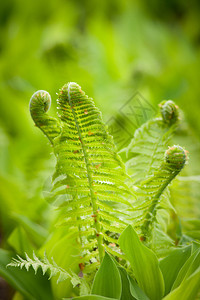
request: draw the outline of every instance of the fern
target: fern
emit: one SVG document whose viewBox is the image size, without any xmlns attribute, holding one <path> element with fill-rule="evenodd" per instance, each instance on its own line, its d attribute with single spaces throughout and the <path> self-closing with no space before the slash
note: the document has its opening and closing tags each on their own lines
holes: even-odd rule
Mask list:
<svg viewBox="0 0 200 300">
<path fill-rule="evenodd" d="M 169 200 L 170 196 L 168 187 L 171 182 L 178 174 L 184 165 L 187 157 L 185 150 L 178 146 L 175 146 L 165 151 L 168 144 L 179 123 L 180 117 L 180 111 L 173 101 L 170 100 L 161 102 L 160 107 L 161 116 L 147 122 L 141 128 L 137 129 L 129 146 L 121 151 L 125 152 L 127 157 L 126 168 L 132 179 L 137 195 L 137 199 L 134 203 L 134 210 L 131 211 L 134 225 L 140 235 L 142 240 L 146 240 L 153 248 L 153 244 L 157 244 L 161 246 L 163 241 L 165 245 L 174 243 L 166 234 L 167 229 L 166 224 L 169 218 L 166 209 L 174 209 Z M 177 164 L 172 162 L 177 158 L 181 160 L 181 154 L 182 156 L 182 165 Z"/>
<path fill-rule="evenodd" d="M 128 173 L 132 178 L 134 184 L 138 185 L 144 178 L 148 178 L 160 165 L 163 159 L 163 156 L 167 146 L 172 136 L 178 125 L 180 117 L 180 113 L 178 108 L 173 101 L 170 100 L 161 102 L 160 106 L 161 116 L 147 122 L 137 129 L 131 142 L 128 147 L 120 151 L 126 153 L 126 168 Z"/>
<path fill-rule="evenodd" d="M 53 139 L 60 133 L 60 127 L 57 119 L 56 119 L 52 117 L 48 116 L 46 112 L 48 111 L 51 105 L 51 98 L 48 92 L 41 90 L 35 93 L 34 93 L 31 99 L 29 107 L 32 119 L 34 120 L 36 126 L 40 128 L 48 138 L 51 143 L 53 143 Z"/>
<path fill-rule="evenodd" d="M 41 268 L 44 276 L 48 271 L 49 275 L 49 281 L 53 276 L 58 276 L 57 283 L 62 282 L 70 278 L 71 282 L 73 286 L 74 287 L 82 283 L 79 277 L 73 272 L 72 271 L 68 272 L 57 265 L 53 259 L 52 257 L 51 259 L 51 263 L 48 259 L 45 254 L 43 260 L 40 260 L 33 251 L 33 259 L 31 259 L 25 252 L 26 259 L 24 259 L 17 255 L 18 259 L 14 258 L 12 259 L 11 263 L 6 266 L 9 267 L 16 267 L 25 268 L 28 272 L 31 266 L 34 270 L 36 275 L 39 268 Z"/>
<path fill-rule="evenodd" d="M 187 160 L 187 154 L 185 150 L 179 146 L 173 146 L 168 149 L 165 153 L 164 161 L 159 168 L 152 176 L 142 182 L 139 187 L 141 191 L 145 194 L 145 203 L 141 204 L 143 205 L 136 207 L 142 209 L 142 215 L 144 216 L 144 220 L 141 227 L 142 237 L 143 235 L 144 239 L 150 238 L 152 230 L 151 226 L 155 222 L 157 210 L 159 208 L 160 204 L 161 197 L 164 191 L 176 176 L 177 176 L 184 166 Z M 136 217 L 140 220 L 141 223 L 141 218 Z"/>
<path fill-rule="evenodd" d="M 102 119 L 100 111 L 96 108 L 92 99 L 87 96 L 76 83 L 68 83 L 58 92 L 58 114 L 59 120 L 49 117 L 46 112 L 46 107 L 50 102 L 48 93 L 43 91 L 39 91 L 32 96 L 30 107 L 31 114 L 36 124 L 44 133 L 49 139 L 53 146 L 55 155 L 57 160 L 56 168 L 53 178 L 53 186 L 49 200 L 60 208 L 61 212 L 60 224 L 70 227 L 77 227 L 86 263 L 92 259 L 95 261 L 102 260 L 105 248 L 109 251 L 119 256 L 120 254 L 108 245 L 117 242 L 118 235 L 128 223 L 128 217 L 125 211 L 132 206 L 126 198 L 134 196 L 127 185 L 128 176 L 126 175 L 123 164 L 120 157 L 117 153 L 111 136 L 108 133 Z M 92 268 L 89 263 L 88 268 Z"/>
<path fill-rule="evenodd" d="M 182 218 L 192 219 L 193 218 L 200 219 L 200 208 L 199 204 L 200 198 L 200 175 L 195 175 L 197 176 L 178 176 L 177 180 L 174 182 L 170 190 L 171 190 L 171 196 L 173 205 L 175 206 L 178 212 L 179 217 Z"/>
</svg>

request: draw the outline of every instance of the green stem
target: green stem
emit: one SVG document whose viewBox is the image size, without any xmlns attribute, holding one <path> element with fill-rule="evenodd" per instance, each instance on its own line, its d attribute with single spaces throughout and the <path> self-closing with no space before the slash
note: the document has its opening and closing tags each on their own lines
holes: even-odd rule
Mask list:
<svg viewBox="0 0 200 300">
<path fill-rule="evenodd" d="M 173 145 L 175 146 L 169 148 L 165 153 L 164 160 L 165 160 L 161 165 L 158 171 L 154 173 L 153 177 L 152 177 L 148 180 L 144 182 L 143 183 L 143 187 L 148 186 L 150 187 L 158 184 L 158 179 L 164 179 L 160 186 L 152 197 L 152 202 L 146 214 L 146 218 L 141 228 L 143 236 L 146 240 L 147 236 L 150 236 L 150 228 L 149 230 L 150 225 L 154 222 L 156 216 L 157 208 L 160 198 L 162 194 L 166 188 L 175 177 L 177 176 L 184 166 L 187 160 L 187 152 L 181 147 L 177 145 Z"/>
<path fill-rule="evenodd" d="M 160 188 L 154 197 L 153 197 L 151 206 L 150 207 L 146 215 L 146 219 L 142 227 L 141 228 L 144 238 L 145 237 L 146 239 L 148 235 L 149 237 L 149 233 L 150 229 L 149 228 L 151 224 L 155 218 L 156 216 L 157 210 L 156 208 L 159 203 L 160 198 L 166 188 L 170 183 L 178 174 L 181 171 L 176 171 L 169 175 L 171 175 L 164 183 Z"/>
</svg>

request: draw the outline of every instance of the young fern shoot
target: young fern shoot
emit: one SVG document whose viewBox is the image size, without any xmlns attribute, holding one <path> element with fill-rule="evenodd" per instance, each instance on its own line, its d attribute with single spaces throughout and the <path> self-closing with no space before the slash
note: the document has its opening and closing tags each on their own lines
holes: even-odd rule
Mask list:
<svg viewBox="0 0 200 300">
<path fill-rule="evenodd" d="M 154 172 L 153 176 L 142 182 L 139 188 L 146 194 L 145 203 L 148 207 L 146 213 L 144 222 L 141 227 L 142 235 L 145 240 L 151 236 L 152 226 L 153 222 L 155 222 L 156 218 L 156 213 L 160 203 L 160 199 L 162 194 L 167 187 L 171 182 L 179 173 L 182 169 L 187 161 L 187 152 L 181 146 L 174 146 L 169 148 L 165 153 L 164 161 L 161 165 L 158 170 Z"/>
<path fill-rule="evenodd" d="M 71 82 L 59 89 L 57 102 L 58 106 L 58 118 L 51 117 L 47 113 L 51 103 L 51 96 L 46 91 L 37 91 L 32 97 L 30 103 L 30 113 L 35 124 L 47 137 L 53 149 L 56 159 L 56 167 L 52 179 L 52 187 L 47 200 L 56 206 L 60 212 L 58 224 L 66 227 L 66 240 L 71 232 L 77 253 L 69 253 L 70 260 L 76 257 L 74 272 L 67 264 L 62 269 L 48 253 L 48 259 L 46 255 L 42 259 L 38 258 L 33 251 L 33 259 L 26 254 L 24 259 L 17 255 L 8 266 L 30 269 L 31 266 L 35 272 L 40 268 L 44 274 L 48 272 L 50 278 L 56 275 L 57 283 L 70 279 L 74 296 L 77 292 L 75 287 L 79 286 L 81 295 L 90 294 L 91 298 L 104 287 L 108 283 L 108 294 L 96 294 L 100 296 L 111 296 L 118 299 L 122 299 L 120 286 L 117 293 L 110 295 L 110 282 L 113 282 L 113 289 L 114 293 L 117 285 L 122 284 L 120 268 L 126 276 L 124 282 L 127 288 L 127 282 L 143 288 L 152 299 L 160 299 L 164 293 L 164 283 L 157 257 L 147 246 L 157 251 L 152 236 L 156 236 L 157 232 L 162 233 L 158 236 L 159 244 L 163 246 L 161 235 L 165 243 L 171 240 L 164 231 L 158 220 L 159 212 L 166 207 L 168 186 L 184 167 L 187 161 L 187 151 L 177 145 L 170 147 L 166 150 L 169 140 L 177 127 L 180 117 L 179 109 L 172 100 L 164 101 L 160 104 L 160 116 L 149 121 L 136 131 L 130 145 L 121 151 L 127 154 L 126 168 L 130 176 L 125 172 L 125 166 L 116 150 L 112 137 L 108 133 L 100 112 L 95 106 L 93 100 L 86 95 L 78 84 Z M 141 265 L 146 267 L 148 263 L 150 273 L 156 274 L 156 283 L 152 290 L 152 279 L 148 272 L 143 274 Z M 106 270 L 105 261 L 109 261 L 112 269 L 110 280 L 105 280 L 105 274 Z M 121 259 L 117 262 L 110 258 L 109 254 Z M 130 282 L 127 281 L 133 271 L 134 277 Z M 131 273 L 126 274 L 126 267 Z M 113 281 L 113 276 L 117 281 Z M 140 242 L 137 232 L 140 236 Z M 145 256 L 146 260 L 142 261 Z"/>
<path fill-rule="evenodd" d="M 157 170 L 163 159 L 163 156 L 167 146 L 179 123 L 180 117 L 180 113 L 178 107 L 173 101 L 170 100 L 161 102 L 159 106 L 161 114 L 162 115 L 148 121 L 135 131 L 134 136 L 132 140 L 128 146 L 119 152 L 125 152 L 126 156 L 126 169 L 129 175 L 131 176 L 133 184 L 137 185 L 146 178 L 153 174 L 154 171 Z"/>
<path fill-rule="evenodd" d="M 109 245 L 117 244 L 118 235 L 127 224 L 128 217 L 126 214 L 127 208 L 132 206 L 127 199 L 133 196 L 126 183 L 128 177 L 124 170 L 124 166 L 119 156 L 116 152 L 115 146 L 112 138 L 108 133 L 106 127 L 103 122 L 100 111 L 96 108 L 92 99 L 85 95 L 78 84 L 71 82 L 61 88 L 58 94 L 58 120 L 48 116 L 46 112 L 50 102 L 50 97 L 48 93 L 43 91 L 36 92 L 31 99 L 30 108 L 31 115 L 34 121 L 36 126 L 40 128 L 48 138 L 52 144 L 57 161 L 56 168 L 53 178 L 53 188 L 49 201 L 54 203 L 61 209 L 62 213 L 61 218 L 59 223 L 67 226 L 68 230 L 72 227 L 77 227 L 77 232 L 81 242 L 86 265 L 90 268 L 91 259 L 98 264 L 103 258 L 105 249 L 109 252 L 119 256 L 118 250 Z"/>
<path fill-rule="evenodd" d="M 148 121 L 135 131 L 134 137 L 128 147 L 121 151 L 125 152 L 127 157 L 126 168 L 132 179 L 137 195 L 137 199 L 134 203 L 134 209 L 132 212 L 134 226 L 140 235 L 142 240 L 144 240 L 150 245 L 152 242 L 152 235 L 154 235 L 155 227 L 157 232 L 164 236 L 165 244 L 171 242 L 157 221 L 158 213 L 162 215 L 163 211 L 162 208 L 172 208 L 168 198 L 168 187 L 171 182 L 179 173 L 185 164 L 187 158 L 186 151 L 179 146 L 170 147 L 165 153 L 166 148 L 180 121 L 180 112 L 178 107 L 172 100 L 160 102 L 160 110 L 161 116 Z M 177 159 L 180 159 L 179 163 L 173 164 Z M 161 217 L 164 218 L 165 214 Z"/>
</svg>

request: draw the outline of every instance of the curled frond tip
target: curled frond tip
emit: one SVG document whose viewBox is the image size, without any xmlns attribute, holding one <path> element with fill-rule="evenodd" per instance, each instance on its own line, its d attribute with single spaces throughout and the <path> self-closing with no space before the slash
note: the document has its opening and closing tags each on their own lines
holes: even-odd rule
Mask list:
<svg viewBox="0 0 200 300">
<path fill-rule="evenodd" d="M 171 147 L 165 152 L 165 162 L 170 165 L 171 168 L 181 170 L 184 166 L 186 163 L 188 159 L 187 153 L 189 152 L 187 151 L 180 146 L 179 145 L 175 145 Z"/>
<path fill-rule="evenodd" d="M 166 100 L 168 101 L 164 101 L 159 104 L 160 109 L 162 117 L 164 122 L 170 125 L 171 125 L 178 122 L 177 121 L 180 119 L 179 107 L 171 100 Z"/>
<path fill-rule="evenodd" d="M 40 91 L 35 92 L 32 96 L 30 100 L 30 102 L 29 107 L 31 115 L 33 118 L 34 120 L 34 113 L 37 114 L 44 113 L 48 111 L 51 105 L 51 98 L 50 94 L 46 91 L 42 90 L 38 90 Z"/>
</svg>

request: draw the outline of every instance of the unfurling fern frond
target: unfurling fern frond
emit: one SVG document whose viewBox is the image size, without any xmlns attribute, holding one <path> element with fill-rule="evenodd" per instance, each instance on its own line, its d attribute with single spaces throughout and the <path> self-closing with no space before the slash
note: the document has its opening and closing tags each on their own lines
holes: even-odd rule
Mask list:
<svg viewBox="0 0 200 300">
<path fill-rule="evenodd" d="M 30 109 L 31 116 L 35 123 L 35 125 L 41 129 L 47 137 L 51 143 L 53 143 L 53 139 L 60 133 L 60 127 L 58 121 L 58 120 L 52 117 L 48 116 L 47 112 L 49 109 L 51 105 L 51 98 L 48 92 L 41 90 L 33 94 L 31 98 L 29 109 Z"/>
<path fill-rule="evenodd" d="M 169 100 L 161 102 L 160 106 L 161 116 L 148 121 L 135 131 L 134 137 L 128 147 L 122 150 L 121 152 L 126 152 L 127 161 L 126 164 L 126 168 L 128 173 L 132 178 L 134 184 L 138 185 L 144 178 L 148 178 L 160 165 L 163 159 L 163 155 L 171 137 L 176 129 L 180 119 L 179 115 L 180 115 L 178 107 L 173 101 Z"/>
<path fill-rule="evenodd" d="M 43 273 L 43 275 L 47 273 L 49 274 L 49 279 L 50 279 L 55 276 L 58 276 L 57 283 L 70 279 L 72 284 L 74 287 L 81 283 L 80 278 L 75 273 L 71 271 L 67 272 L 67 271 L 59 267 L 52 258 L 50 262 L 44 253 L 44 259 L 39 259 L 33 251 L 33 258 L 30 258 L 25 252 L 26 259 L 24 259 L 17 255 L 18 259 L 14 258 L 13 257 L 11 263 L 8 264 L 7 267 L 13 267 L 26 268 L 27 272 L 31 266 L 34 270 L 36 275 L 39 268 L 41 268 Z"/>
<path fill-rule="evenodd" d="M 141 234 L 144 240 L 150 239 L 153 225 L 156 219 L 158 209 L 162 207 L 161 201 L 161 197 L 163 193 L 168 186 L 176 176 L 177 176 L 184 166 L 187 160 L 187 152 L 182 147 L 178 146 L 171 147 L 165 152 L 164 161 L 160 166 L 157 171 L 154 172 L 152 176 L 145 180 L 141 182 L 139 186 L 139 194 L 144 196 L 139 197 L 135 204 L 136 206 L 137 216 L 135 220 L 135 226 L 140 226 L 141 230 Z"/>
<path fill-rule="evenodd" d="M 52 143 L 57 161 L 56 170 L 53 176 L 53 185 L 52 194 L 50 201 L 55 203 L 62 211 L 61 221 L 59 222 L 69 227 L 77 227 L 79 233 L 80 241 L 84 250 L 85 260 L 92 261 L 102 260 L 105 248 L 113 254 L 121 255 L 108 245 L 117 243 L 118 235 L 127 224 L 128 217 L 125 212 L 131 205 L 127 198 L 133 197 L 126 183 L 128 177 L 125 172 L 123 164 L 119 156 L 116 151 L 112 138 L 108 133 L 102 119 L 100 111 L 96 108 L 92 99 L 85 95 L 78 84 L 74 83 L 68 83 L 58 92 L 58 113 L 59 121 L 48 116 L 45 114 L 47 93 L 42 91 L 34 94 L 30 105 L 31 113 L 36 124 L 45 133 Z M 38 110 L 32 108 L 40 106 Z"/>
</svg>

